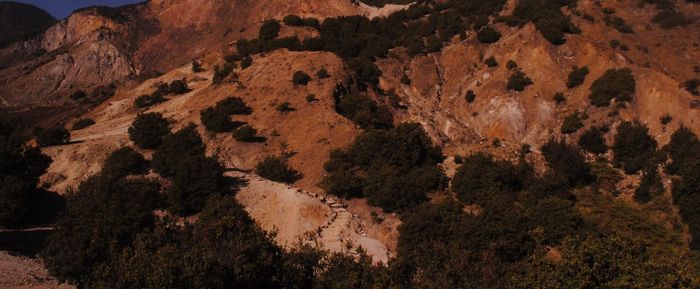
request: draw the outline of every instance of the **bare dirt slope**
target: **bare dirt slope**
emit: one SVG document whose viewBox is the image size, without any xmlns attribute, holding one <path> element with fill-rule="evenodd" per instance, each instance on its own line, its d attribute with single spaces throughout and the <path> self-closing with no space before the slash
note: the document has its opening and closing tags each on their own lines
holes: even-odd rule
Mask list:
<svg viewBox="0 0 700 289">
<path fill-rule="evenodd" d="M 14 256 L 6 252 L 0 252 L 0 288 L 7 289 L 70 289 L 75 287 L 65 284 L 61 284 L 50 276 L 39 260 L 22 257 Z"/>
</svg>

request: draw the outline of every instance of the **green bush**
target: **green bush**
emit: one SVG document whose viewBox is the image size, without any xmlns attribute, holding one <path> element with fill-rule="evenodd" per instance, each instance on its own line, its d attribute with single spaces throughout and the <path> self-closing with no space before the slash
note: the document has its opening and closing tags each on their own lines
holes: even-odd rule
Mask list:
<svg viewBox="0 0 700 289">
<path fill-rule="evenodd" d="M 40 176 L 44 174 L 51 162 L 50 158 L 42 154 L 39 149 L 26 146 L 27 138 L 22 135 L 16 126 L 1 122 L 0 124 L 0 227 L 12 228 L 31 225 L 29 221 L 42 213 L 36 209 L 43 201 L 38 199 L 39 193 L 38 186 Z"/>
<path fill-rule="evenodd" d="M 81 130 L 91 126 L 95 124 L 95 121 L 91 119 L 87 118 L 83 119 L 80 119 L 74 123 L 71 129 L 71 130 L 75 131 L 76 130 Z"/>
<path fill-rule="evenodd" d="M 662 9 L 652 18 L 652 22 L 659 24 L 660 27 L 664 29 L 672 29 L 678 27 L 685 26 L 691 24 L 693 21 L 684 14 L 683 13 L 673 9 Z"/>
<path fill-rule="evenodd" d="M 236 140 L 244 142 L 257 142 L 262 138 L 258 136 L 257 135 L 257 130 L 249 125 L 245 125 L 233 131 L 233 136 Z"/>
<path fill-rule="evenodd" d="M 173 173 L 170 177 L 172 183 L 170 187 L 167 191 L 169 211 L 180 216 L 185 216 L 196 213 L 201 211 L 205 204 L 206 200 L 212 196 L 215 196 L 227 194 L 229 190 L 226 179 L 223 177 L 224 169 L 216 159 L 210 157 L 206 157 L 203 153 L 192 153 L 185 155 L 181 155 L 172 168 Z M 164 146 L 168 145 L 166 140 Z"/>
<path fill-rule="evenodd" d="M 215 85 L 220 83 L 233 72 L 234 68 L 234 65 L 230 63 L 225 63 L 222 69 L 217 64 L 214 69 L 214 74 L 212 80 L 212 81 Z"/>
<path fill-rule="evenodd" d="M 187 169 L 180 166 L 180 162 L 188 156 L 193 156 L 204 155 L 205 151 L 205 147 L 200 136 L 197 132 L 195 124 L 191 124 L 174 133 L 169 134 L 164 138 L 163 142 L 154 153 L 151 163 L 154 171 L 165 177 L 172 177 L 181 169 Z"/>
<path fill-rule="evenodd" d="M 195 73 L 199 73 L 203 71 L 202 65 L 200 61 L 198 60 L 193 60 L 191 63 L 192 72 Z"/>
<path fill-rule="evenodd" d="M 630 69 L 622 68 L 624 69 L 612 69 L 608 70 L 599 78 L 593 82 L 590 88 L 591 94 L 588 96 L 592 104 L 598 107 L 604 107 L 609 106 L 610 102 L 614 99 L 618 102 L 624 102 L 631 101 L 635 93 L 636 84 L 634 78 Z"/>
<path fill-rule="evenodd" d="M 67 143 L 70 139 L 70 132 L 62 126 L 53 126 L 39 131 L 36 136 L 36 140 L 38 145 L 42 147 L 52 146 L 59 145 Z"/>
<path fill-rule="evenodd" d="M 261 41 L 265 41 L 272 40 L 278 37 L 281 28 L 279 23 L 277 20 L 271 19 L 270 20 L 266 20 L 260 28 L 258 37 Z"/>
<path fill-rule="evenodd" d="M 106 158 L 102 167 L 101 176 L 118 179 L 131 175 L 139 175 L 147 173 L 149 169 L 149 162 L 139 153 L 128 147 L 124 147 L 114 151 Z"/>
<path fill-rule="evenodd" d="M 327 193 L 346 198 L 365 197 L 370 204 L 392 211 L 401 210 L 415 206 L 427 199 L 426 193 L 441 189 L 444 185 L 444 174 L 437 165 L 443 158 L 439 149 L 433 146 L 429 138 L 418 124 L 403 124 L 389 130 L 368 130 L 356 138 L 355 142 L 346 150 L 333 152 L 329 161 L 324 165 L 328 174 L 321 183 Z"/>
<path fill-rule="evenodd" d="M 317 74 L 316 74 L 319 79 L 323 79 L 328 78 L 331 76 L 325 68 L 320 68 L 322 69 L 318 70 Z"/>
<path fill-rule="evenodd" d="M 565 102 L 566 102 L 566 98 L 562 92 L 558 92 L 554 95 L 553 99 L 557 104 L 561 104 Z"/>
<path fill-rule="evenodd" d="M 512 60 L 509 60 L 506 64 L 506 68 L 510 70 L 517 68 L 518 68 L 518 66 L 516 62 Z"/>
<path fill-rule="evenodd" d="M 528 86 L 532 84 L 533 84 L 532 80 L 525 75 L 526 74 L 519 70 L 513 73 L 508 80 L 507 84 L 507 88 L 510 90 L 519 91 L 523 91 Z"/>
<path fill-rule="evenodd" d="M 258 175 L 264 178 L 274 181 L 286 183 L 293 183 L 300 179 L 302 176 L 299 172 L 295 170 L 290 167 L 286 158 L 280 157 L 268 156 L 263 160 L 256 165 L 255 172 Z"/>
<path fill-rule="evenodd" d="M 407 85 L 411 85 L 412 82 L 410 78 L 407 74 L 404 73 L 401 78 L 400 81 L 402 84 Z"/>
<path fill-rule="evenodd" d="M 480 29 L 477 33 L 477 39 L 482 43 L 489 44 L 497 42 L 500 39 L 501 35 L 499 32 L 488 26 L 485 26 Z"/>
<path fill-rule="evenodd" d="M 348 118 L 363 129 L 372 128 L 385 129 L 393 126 L 393 117 L 386 107 L 377 105 L 365 94 L 350 94 L 344 96 L 337 102 L 336 111 L 342 115 Z"/>
<path fill-rule="evenodd" d="M 466 98 L 467 103 L 471 103 L 475 100 L 476 96 L 473 90 L 468 90 L 465 98 Z"/>
<path fill-rule="evenodd" d="M 139 147 L 145 149 L 156 149 L 162 142 L 164 137 L 170 133 L 169 124 L 167 119 L 163 118 L 162 114 L 158 113 L 148 113 L 144 114 L 139 114 L 129 128 L 128 131 L 130 139 Z"/>
<path fill-rule="evenodd" d="M 564 15 L 561 11 L 561 7 L 567 5 L 571 1 L 557 1 L 535 0 L 523 0 L 518 2 L 512 14 L 511 24 L 519 25 L 523 25 L 528 22 L 533 22 L 544 38 L 555 45 L 559 45 L 565 43 L 565 33 L 579 33 L 578 27 L 571 23 L 569 16 Z"/>
<path fill-rule="evenodd" d="M 152 106 L 167 101 L 162 95 L 161 93 L 155 92 L 149 95 L 142 95 L 138 97 L 135 101 L 135 103 L 136 107 L 140 108 L 144 108 Z"/>
<path fill-rule="evenodd" d="M 252 113 L 252 109 L 246 105 L 242 99 L 238 97 L 229 97 L 216 103 L 215 106 L 208 108 L 200 112 L 200 119 L 205 128 L 210 131 L 219 133 L 232 131 L 242 125 L 244 123 L 231 121 L 231 115 L 247 115 Z"/>
<path fill-rule="evenodd" d="M 247 56 L 241 59 L 241 68 L 244 69 L 245 69 L 251 66 L 253 62 L 253 61 L 252 57 L 248 56 Z"/>
<path fill-rule="evenodd" d="M 303 85 L 307 85 L 311 78 L 309 75 L 302 71 L 296 71 L 293 76 L 292 81 L 296 86 Z"/>
<path fill-rule="evenodd" d="M 586 163 L 585 158 L 582 153 L 577 147 L 568 144 L 563 140 L 558 141 L 551 139 L 541 147 L 542 153 L 551 171 L 551 177 L 558 181 L 561 180 L 565 186 L 572 187 L 589 184 L 596 179 L 592 173 L 590 165 Z"/>
<path fill-rule="evenodd" d="M 532 221 L 542 227 L 543 231 L 542 236 L 542 243 L 549 245 L 555 245 L 559 244 L 566 238 L 579 235 L 584 229 L 584 222 L 573 202 L 557 197 L 550 196 L 539 201 L 529 210 L 528 215 Z"/>
<path fill-rule="evenodd" d="M 182 94 L 186 93 L 190 91 L 190 89 L 187 84 L 184 80 L 175 80 L 170 83 L 169 87 L 169 91 L 172 93 L 177 94 Z"/>
<path fill-rule="evenodd" d="M 637 121 L 630 122 L 626 121 L 618 125 L 617 132 L 612 149 L 614 154 L 614 161 L 616 165 L 622 167 L 626 174 L 633 174 L 646 167 L 656 163 L 657 155 L 657 143 L 655 139 L 649 135 L 648 128 Z"/>
<path fill-rule="evenodd" d="M 490 155 L 479 153 L 464 158 L 463 163 L 458 169 L 452 180 L 452 189 L 456 194 L 458 199 L 466 204 L 477 204 L 483 207 L 489 207 L 493 205 L 494 200 L 504 197 L 511 197 L 514 193 L 522 188 L 522 184 L 516 173 L 514 165 L 507 161 L 496 160 Z"/>
<path fill-rule="evenodd" d="M 585 79 L 589 72 L 588 66 L 584 66 L 580 68 L 576 67 L 575 66 L 568 76 L 567 85 L 567 87 L 571 89 L 580 85 L 585 81 Z"/>
<path fill-rule="evenodd" d="M 303 22 L 302 18 L 296 15 L 291 14 L 289 15 L 288 15 L 283 18 L 283 22 L 285 25 L 292 26 L 300 26 L 304 23 Z"/>
<path fill-rule="evenodd" d="M 592 127 L 585 131 L 580 137 L 578 143 L 581 148 L 587 151 L 592 153 L 599 154 L 605 153 L 609 149 L 605 141 L 604 137 L 604 133 L 607 132 L 607 128 L 603 127 Z"/>
<path fill-rule="evenodd" d="M 655 167 L 651 167 L 644 170 L 642 180 L 640 184 L 635 191 L 634 200 L 639 203 L 646 203 L 650 201 L 653 197 L 662 195 L 664 191 L 662 180 L 657 171 Z"/>
<path fill-rule="evenodd" d="M 492 56 L 485 60 L 485 64 L 489 67 L 497 67 L 499 65 L 495 58 Z"/>
<path fill-rule="evenodd" d="M 223 100 L 216 103 L 215 108 L 220 111 L 227 114 L 232 115 L 248 115 L 252 114 L 252 108 L 248 107 L 243 100 L 239 97 L 228 97 Z"/>
<path fill-rule="evenodd" d="M 696 96 L 700 96 L 700 92 L 698 89 L 699 86 L 700 88 L 700 79 L 696 79 L 691 79 L 684 82 L 683 85 L 686 90 L 692 94 Z"/>
<path fill-rule="evenodd" d="M 617 30 L 622 33 L 631 34 L 635 33 L 633 29 L 625 22 L 625 20 L 617 16 L 613 15 L 606 15 L 604 19 L 607 25 L 611 26 Z"/>
<path fill-rule="evenodd" d="M 577 131 L 583 127 L 583 124 L 579 113 L 577 112 L 576 112 L 566 117 L 565 118 L 561 127 L 561 133 L 564 134 L 569 134 L 573 133 Z"/>
<path fill-rule="evenodd" d="M 289 112 L 297 110 L 290 104 L 292 103 L 288 102 L 283 102 L 281 103 L 280 103 L 275 107 L 277 111 L 285 113 L 285 112 Z"/>
</svg>

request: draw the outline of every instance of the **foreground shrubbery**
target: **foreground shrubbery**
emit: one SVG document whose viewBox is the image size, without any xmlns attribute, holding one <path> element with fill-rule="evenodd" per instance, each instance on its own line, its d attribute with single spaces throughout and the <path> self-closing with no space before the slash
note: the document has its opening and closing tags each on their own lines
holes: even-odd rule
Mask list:
<svg viewBox="0 0 700 289">
<path fill-rule="evenodd" d="M 336 107 L 337 112 L 351 120 L 362 128 L 374 128 L 385 129 L 393 126 L 393 117 L 386 107 L 375 104 L 366 94 L 348 94 L 338 100 Z"/>
<path fill-rule="evenodd" d="M 36 141 L 38 145 L 42 147 L 59 145 L 67 143 L 70 139 L 70 132 L 62 126 L 54 126 L 39 130 L 36 136 Z"/>
<path fill-rule="evenodd" d="M 657 143 L 655 139 L 649 135 L 648 128 L 636 121 L 632 122 L 623 122 L 618 126 L 617 131 L 612 149 L 614 154 L 614 161 L 616 165 L 622 167 L 626 174 L 632 174 L 637 172 L 652 164 L 656 163 L 658 158 L 657 151 Z"/>
</svg>

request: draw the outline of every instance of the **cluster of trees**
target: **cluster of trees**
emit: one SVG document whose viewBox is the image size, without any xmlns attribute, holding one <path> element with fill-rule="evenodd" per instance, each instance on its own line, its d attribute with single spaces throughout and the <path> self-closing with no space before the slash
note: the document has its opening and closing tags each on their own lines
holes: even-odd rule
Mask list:
<svg viewBox="0 0 700 289">
<path fill-rule="evenodd" d="M 567 87 L 569 88 L 573 88 L 583 84 L 584 81 L 589 72 L 588 66 L 584 66 L 580 68 L 575 66 L 572 70 L 568 76 L 567 83 Z"/>
<path fill-rule="evenodd" d="M 440 150 L 432 144 L 430 139 L 418 124 L 402 124 L 396 127 L 386 130 L 371 129 L 358 136 L 354 143 L 346 150 L 337 150 L 332 152 L 330 160 L 324 165 L 328 175 L 322 180 L 322 185 L 328 193 L 346 198 L 366 198 L 370 204 L 380 207 L 388 211 L 396 211 L 412 207 L 426 201 L 428 193 L 441 189 L 445 184 L 445 175 L 437 165 L 444 159 Z"/>
<path fill-rule="evenodd" d="M 667 165 L 666 172 L 670 174 L 679 176 L 681 178 L 673 180 L 673 196 L 674 202 L 679 209 L 684 221 L 688 226 L 693 237 L 690 247 L 695 250 L 700 250 L 700 215 L 697 209 L 700 204 L 700 198 L 697 196 L 700 191 L 700 160 L 697 155 L 700 155 L 700 141 L 697 136 L 689 128 L 682 126 L 673 134 L 669 143 L 663 150 L 671 159 L 671 163 Z"/>
<path fill-rule="evenodd" d="M 560 130 L 562 134 L 570 134 L 575 132 L 582 128 L 584 126 L 582 122 L 581 116 L 579 112 L 576 112 L 564 118 L 564 120 Z"/>
<path fill-rule="evenodd" d="M 51 161 L 50 157 L 44 156 L 38 148 L 26 146 L 27 136 L 22 134 L 16 127 L 8 123 L 0 122 L 0 227 L 10 228 L 26 226 L 36 223 L 38 215 L 42 214 L 41 209 L 42 197 L 47 193 L 38 188 L 39 177 L 45 173 Z"/>
<path fill-rule="evenodd" d="M 524 0 L 518 2 L 511 16 L 505 17 L 504 22 L 510 25 L 523 25 L 529 22 L 533 22 L 543 37 L 553 44 L 558 45 L 565 43 L 565 34 L 576 34 L 581 31 L 571 22 L 569 17 L 565 15 L 560 11 L 563 6 L 575 7 L 577 1 L 569 0 L 554 1 L 540 0 Z"/>
<path fill-rule="evenodd" d="M 144 108 L 152 106 L 167 101 L 166 96 L 172 94 L 180 95 L 191 91 L 187 84 L 184 80 L 174 80 L 169 84 L 161 82 L 157 84 L 154 92 L 150 94 L 140 95 L 135 101 L 136 107 L 140 108 Z"/>
<path fill-rule="evenodd" d="M 640 3 L 654 5 L 658 10 L 657 14 L 652 18 L 652 22 L 657 23 L 661 28 L 666 29 L 671 29 L 676 27 L 688 25 L 694 22 L 684 14 L 677 9 L 676 4 L 669 0 L 644 0 Z M 692 0 L 687 1 L 690 2 L 696 2 L 698 1 Z"/>
<path fill-rule="evenodd" d="M 525 90 L 526 87 L 533 84 L 533 82 L 525 73 L 518 69 L 518 70 L 512 73 L 508 80 L 507 85 L 507 89 L 517 91 L 521 91 Z"/>
<path fill-rule="evenodd" d="M 230 120 L 232 115 L 248 115 L 252 113 L 252 109 L 246 105 L 244 101 L 239 97 L 229 97 L 219 102 L 212 107 L 206 109 L 200 112 L 201 121 L 207 130 L 220 133 L 226 132 L 230 132 L 244 125 L 244 123 Z"/>
</svg>

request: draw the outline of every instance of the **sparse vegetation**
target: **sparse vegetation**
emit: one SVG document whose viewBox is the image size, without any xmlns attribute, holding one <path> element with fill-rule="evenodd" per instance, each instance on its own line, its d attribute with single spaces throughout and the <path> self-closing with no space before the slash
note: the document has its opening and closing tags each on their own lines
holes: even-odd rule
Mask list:
<svg viewBox="0 0 700 289">
<path fill-rule="evenodd" d="M 286 113 L 287 112 L 291 112 L 296 110 L 291 104 L 290 102 L 283 102 L 276 105 L 275 108 L 278 112 Z"/>
<path fill-rule="evenodd" d="M 664 126 L 668 125 L 673 119 L 670 115 L 671 114 L 665 113 L 660 119 L 660 123 Z"/>
<path fill-rule="evenodd" d="M 686 90 L 692 94 L 696 96 L 700 96 L 700 92 L 698 88 L 700 87 L 700 79 L 695 78 L 697 79 L 692 79 L 685 81 L 683 85 Z"/>
<path fill-rule="evenodd" d="M 253 61 L 252 57 L 248 56 L 246 56 L 241 59 L 241 68 L 244 69 L 245 69 L 251 66 L 253 62 Z"/>
<path fill-rule="evenodd" d="M 590 88 L 591 94 L 588 96 L 592 104 L 598 107 L 607 107 L 613 99 L 619 102 L 624 102 L 631 101 L 634 97 L 636 84 L 633 76 L 631 70 L 622 68 L 624 69 L 611 69 L 606 71 L 601 77 L 594 81 Z"/>
<path fill-rule="evenodd" d="M 220 83 L 233 72 L 234 68 L 234 65 L 230 63 L 225 63 L 222 69 L 218 65 L 214 67 L 214 73 L 212 81 L 215 85 Z"/>
<path fill-rule="evenodd" d="M 325 79 L 330 77 L 330 75 L 326 69 L 324 68 L 323 68 L 319 70 L 318 71 L 316 75 L 317 75 L 318 79 Z"/>
<path fill-rule="evenodd" d="M 202 123 L 207 130 L 218 133 L 229 132 L 241 126 L 244 123 L 232 121 L 230 116 L 237 115 L 246 115 L 252 113 L 252 109 L 245 104 L 241 98 L 237 97 L 230 97 L 218 102 L 215 106 L 200 111 L 200 118 Z"/>
<path fill-rule="evenodd" d="M 244 125 L 233 131 L 233 136 L 236 140 L 244 142 L 255 142 L 259 141 L 262 137 L 257 136 L 257 130 L 254 128 L 248 125 Z"/>
<path fill-rule="evenodd" d="M 136 107 L 141 108 L 145 108 L 161 103 L 165 102 L 166 100 L 162 95 L 161 93 L 155 92 L 154 93 L 140 96 L 135 100 L 135 103 Z"/>
<path fill-rule="evenodd" d="M 170 132 L 168 120 L 163 117 L 161 113 L 148 113 L 144 114 L 139 114 L 134 121 L 128 130 L 130 139 L 139 147 L 145 149 L 156 149 L 162 142 L 164 137 Z"/>
<path fill-rule="evenodd" d="M 169 91 L 172 93 L 177 94 L 182 94 L 186 93 L 190 91 L 190 89 L 187 84 L 184 80 L 175 80 L 170 83 L 169 87 Z"/>
<path fill-rule="evenodd" d="M 553 100 L 559 105 L 564 103 L 565 101 L 566 103 L 566 98 L 562 92 L 558 92 L 554 95 Z"/>
<path fill-rule="evenodd" d="M 475 100 L 476 96 L 473 90 L 468 90 L 466 95 L 465 98 L 467 102 L 467 103 L 471 103 Z"/>
</svg>

